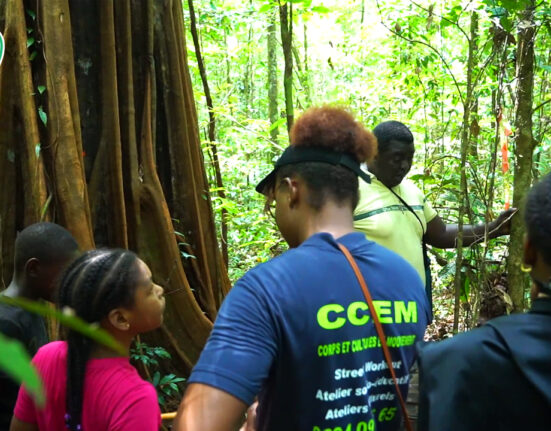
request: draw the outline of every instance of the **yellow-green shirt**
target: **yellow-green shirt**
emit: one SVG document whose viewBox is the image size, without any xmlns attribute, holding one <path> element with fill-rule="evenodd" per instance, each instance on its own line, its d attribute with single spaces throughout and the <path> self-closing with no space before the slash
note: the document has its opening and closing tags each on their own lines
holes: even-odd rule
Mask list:
<svg viewBox="0 0 551 431">
<path fill-rule="evenodd" d="M 360 179 L 360 198 L 359 203 L 354 212 L 354 228 L 358 231 L 363 232 L 367 238 L 395 252 L 404 258 L 416 269 L 425 284 L 425 275 L 422 246 L 422 237 L 427 225 L 437 214 L 426 200 L 422 192 L 410 181 L 404 180 L 397 186 L 392 189 L 414 210 L 423 224 L 422 228 L 417 219 L 389 189 L 373 176 L 371 185 Z"/>
</svg>

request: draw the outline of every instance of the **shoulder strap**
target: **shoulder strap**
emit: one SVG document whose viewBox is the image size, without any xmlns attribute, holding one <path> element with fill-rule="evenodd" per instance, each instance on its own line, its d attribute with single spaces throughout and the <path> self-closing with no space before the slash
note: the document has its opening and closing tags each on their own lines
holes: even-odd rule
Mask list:
<svg viewBox="0 0 551 431">
<path fill-rule="evenodd" d="M 395 195 L 401 202 L 416 218 L 419 222 L 420 223 L 423 234 L 424 235 L 425 233 L 422 221 L 410 205 L 399 195 L 393 190 L 389 187 L 387 187 L 389 191 Z"/>
<path fill-rule="evenodd" d="M 366 283 L 357 265 L 355 260 L 347 248 L 343 244 L 338 243 L 339 248 L 345 256 L 351 266 L 362 289 L 370 311 L 372 320 L 374 322 L 377 334 L 380 340 L 386 362 L 394 383 L 397 394 L 404 419 L 405 424 L 407 431 L 413 431 L 412 427 L 403 397 L 398 384 L 390 353 L 382 326 L 374 307 L 373 301 Z"/>
</svg>

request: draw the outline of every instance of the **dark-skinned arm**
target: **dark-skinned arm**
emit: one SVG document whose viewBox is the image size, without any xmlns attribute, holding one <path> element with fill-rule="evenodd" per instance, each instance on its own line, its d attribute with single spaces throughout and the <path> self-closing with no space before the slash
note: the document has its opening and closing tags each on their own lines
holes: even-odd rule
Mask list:
<svg viewBox="0 0 551 431">
<path fill-rule="evenodd" d="M 518 209 L 509 209 L 501 213 L 498 218 L 487 224 L 473 225 L 463 225 L 463 246 L 469 246 L 476 242 L 484 241 L 484 237 L 487 231 L 489 240 L 490 239 L 509 234 L 510 230 L 511 219 Z M 453 248 L 457 247 L 458 224 L 445 224 L 438 215 L 427 224 L 427 231 L 425 235 L 425 241 L 430 245 L 439 248 Z"/>
<path fill-rule="evenodd" d="M 10 431 L 38 431 L 38 426 L 35 424 L 28 423 L 21 421 L 14 416 L 12 419 L 10 426 Z"/>
<path fill-rule="evenodd" d="M 204 384 L 196 383 L 192 383 L 187 389 L 183 400 L 180 405 L 177 416 L 173 424 L 174 431 L 237 431 L 243 422 L 245 412 L 247 409 L 247 405 L 236 397 L 216 388 Z"/>
</svg>

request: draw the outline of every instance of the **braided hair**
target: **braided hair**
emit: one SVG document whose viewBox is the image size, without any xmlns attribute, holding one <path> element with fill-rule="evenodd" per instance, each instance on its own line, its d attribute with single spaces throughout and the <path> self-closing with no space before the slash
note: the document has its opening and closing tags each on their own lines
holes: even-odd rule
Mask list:
<svg viewBox="0 0 551 431">
<path fill-rule="evenodd" d="M 129 307 L 133 306 L 137 280 L 137 264 L 139 259 L 137 255 L 129 251 L 120 249 L 112 250 L 103 249 L 86 252 L 67 269 L 61 282 L 59 293 L 59 304 L 61 308 L 70 307 L 78 317 L 89 323 L 99 322 L 108 315 L 111 310 L 118 307 Z M 65 419 L 67 428 L 71 431 L 81 431 L 81 424 L 83 397 L 83 389 L 86 365 L 95 343 L 88 338 L 75 331 L 69 330 L 67 336 L 68 349 L 67 366 L 66 414 Z"/>
<path fill-rule="evenodd" d="M 527 198 L 524 217 L 526 226 L 528 231 L 528 237 L 530 241 L 541 254 L 545 262 L 551 266 L 551 173 L 548 173 L 540 182 L 533 186 Z"/>
</svg>

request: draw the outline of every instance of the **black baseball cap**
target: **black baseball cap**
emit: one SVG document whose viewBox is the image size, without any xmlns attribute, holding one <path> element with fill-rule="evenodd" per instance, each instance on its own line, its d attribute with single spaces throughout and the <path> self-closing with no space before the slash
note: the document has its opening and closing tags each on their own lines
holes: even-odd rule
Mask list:
<svg viewBox="0 0 551 431">
<path fill-rule="evenodd" d="M 371 178 L 366 172 L 362 170 L 360 164 L 352 154 L 348 153 L 338 152 L 326 148 L 316 147 L 305 147 L 289 146 L 284 151 L 275 164 L 274 168 L 265 178 L 261 180 L 255 188 L 256 191 L 263 194 L 267 185 L 273 183 L 278 169 L 283 166 L 291 164 L 295 164 L 305 162 L 319 162 L 342 166 L 354 172 L 367 183 L 371 183 Z"/>
</svg>

